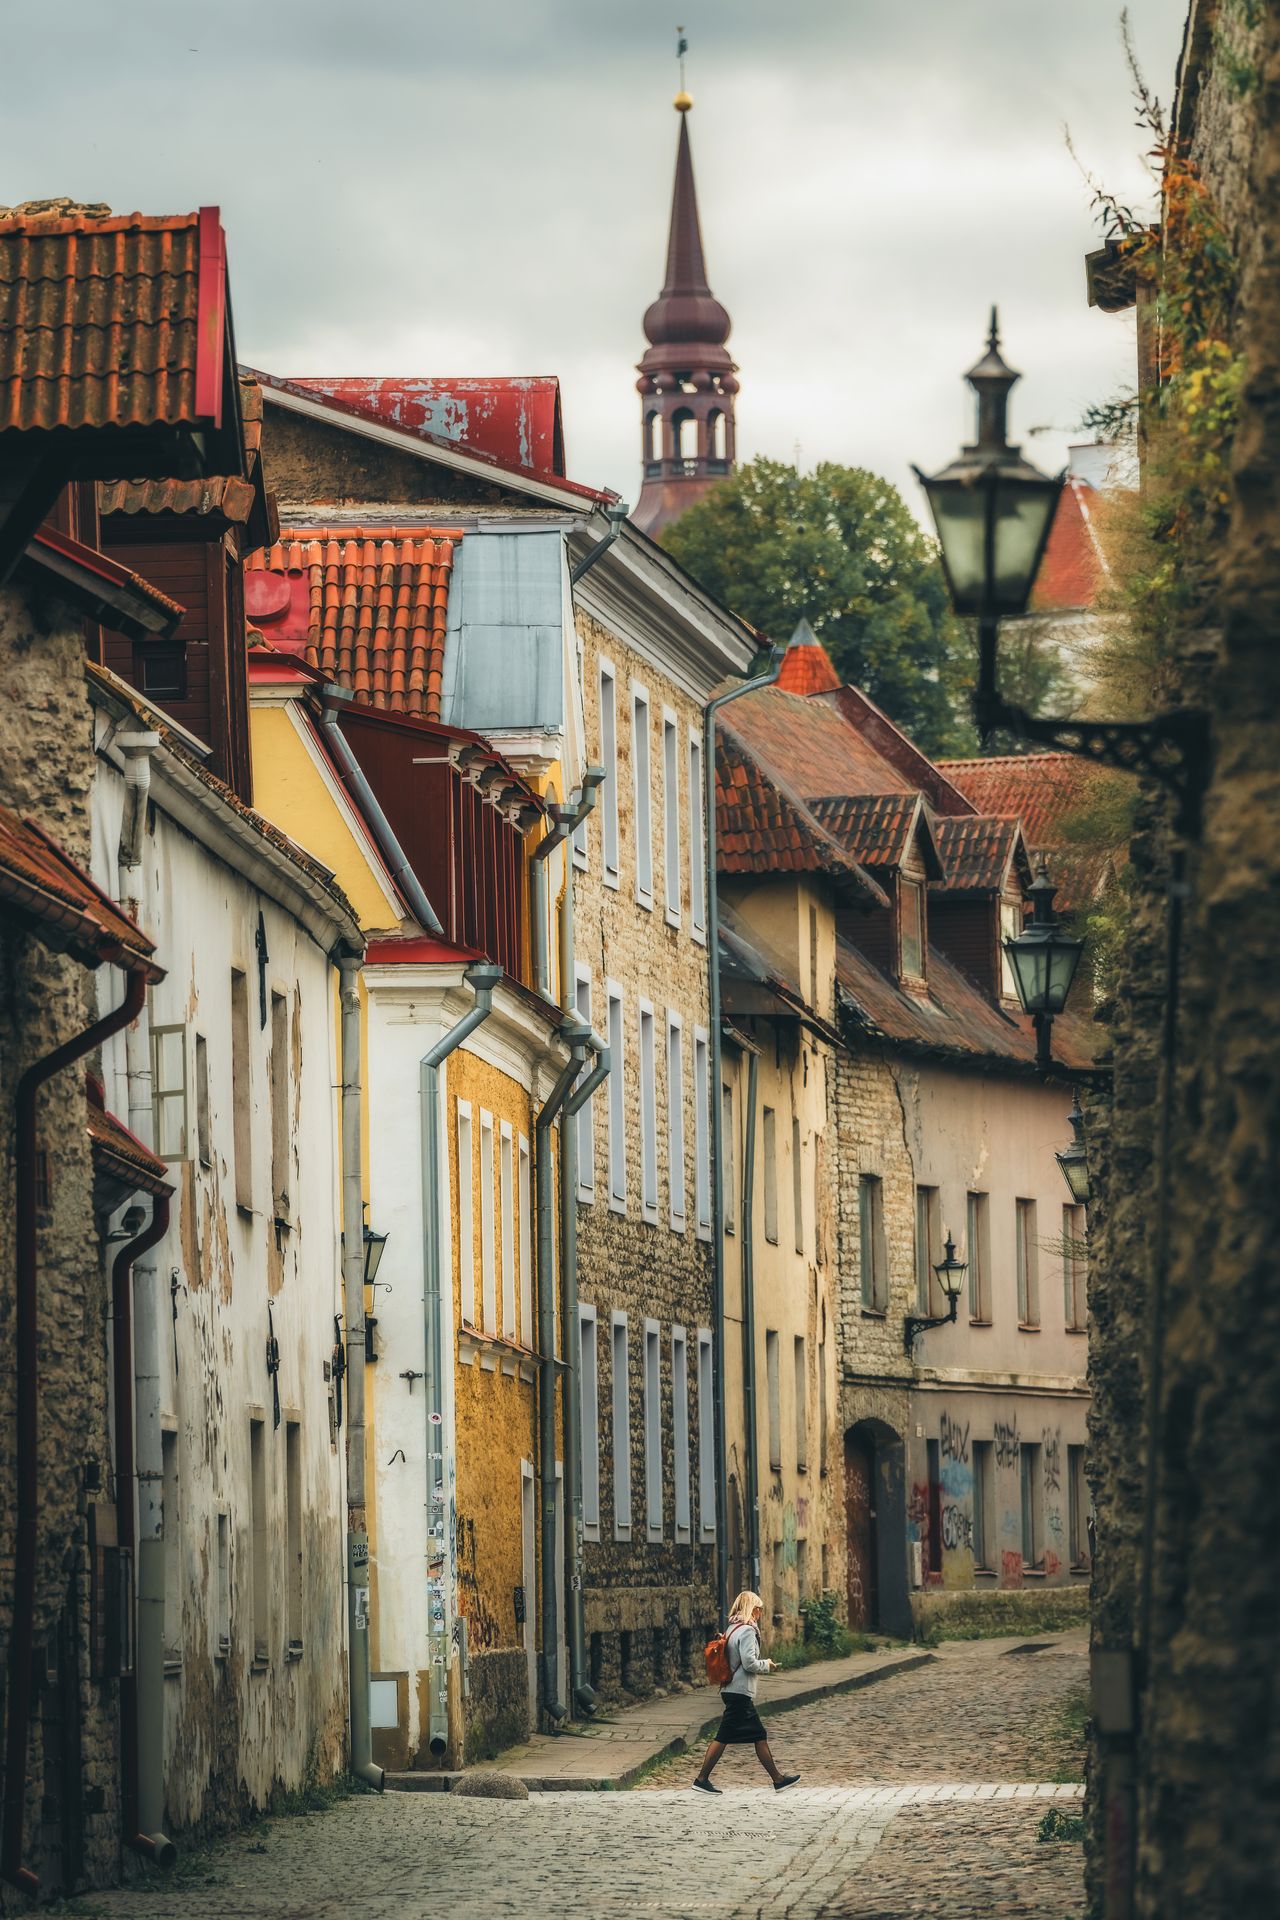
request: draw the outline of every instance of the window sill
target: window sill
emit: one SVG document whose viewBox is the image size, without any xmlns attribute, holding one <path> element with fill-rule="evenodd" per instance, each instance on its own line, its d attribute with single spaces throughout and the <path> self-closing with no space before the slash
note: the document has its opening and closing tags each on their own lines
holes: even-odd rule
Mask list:
<svg viewBox="0 0 1280 1920">
<path fill-rule="evenodd" d="M 580 1186 L 577 1191 L 577 1201 L 580 1206 L 594 1206 L 596 1197 L 594 1187 L 586 1188 Z"/>
<path fill-rule="evenodd" d="M 683 1235 L 687 1232 L 687 1216 L 673 1214 L 669 1218 L 668 1224 L 671 1231 Z"/>
<path fill-rule="evenodd" d="M 679 913 L 669 908 L 664 912 L 664 920 L 666 927 L 678 930 L 681 924 L 681 919 Z"/>
<path fill-rule="evenodd" d="M 704 926 L 695 925 L 691 929 L 691 939 L 698 944 L 705 946 L 706 942 L 706 931 Z"/>
<path fill-rule="evenodd" d="M 609 1201 L 609 1210 L 613 1213 L 620 1216 L 625 1217 L 627 1212 L 627 1206 L 625 1201 L 611 1195 Z"/>
<path fill-rule="evenodd" d="M 1092 1567 L 1090 1563 L 1083 1562 L 1081 1563 L 1073 1563 L 1069 1568 L 1070 1575 L 1078 1577 L 1091 1577 Z"/>
<path fill-rule="evenodd" d="M 302 1640 L 292 1640 L 287 1643 L 285 1658 L 287 1663 L 296 1663 L 302 1661 L 304 1649 Z"/>
<path fill-rule="evenodd" d="M 630 1543 L 632 1536 L 632 1527 L 628 1524 L 624 1526 L 615 1526 L 613 1537 L 616 1542 L 625 1543 Z"/>
<path fill-rule="evenodd" d="M 996 1569 L 987 1567 L 975 1566 L 973 1570 L 975 1579 L 984 1579 L 995 1580 L 999 1577 Z"/>
<path fill-rule="evenodd" d="M 1022 1576 L 1024 1580 L 1044 1580 L 1046 1576 L 1044 1568 L 1040 1566 L 1031 1566 L 1024 1564 L 1022 1568 Z"/>
<path fill-rule="evenodd" d="M 1042 1331 L 1042 1326 L 1037 1323 L 1027 1323 L 1019 1321 L 1018 1326 L 1018 1332 L 1038 1334 Z"/>
<path fill-rule="evenodd" d="M 268 1654 L 263 1651 L 257 1651 L 250 1662 L 250 1673 L 263 1673 L 269 1670 L 271 1663 Z"/>
<path fill-rule="evenodd" d="M 225 1661 L 230 1658 L 231 1644 L 229 1637 L 224 1636 L 219 1639 L 215 1654 L 215 1661 Z"/>
<path fill-rule="evenodd" d="M 887 1316 L 887 1309 L 871 1307 L 864 1305 L 860 1309 L 861 1318 L 884 1321 Z"/>
<path fill-rule="evenodd" d="M 616 870 L 605 867 L 602 874 L 602 881 L 605 886 L 615 891 L 620 889 L 620 873 Z"/>
<path fill-rule="evenodd" d="M 1064 1329 L 1065 1333 L 1079 1337 L 1087 1337 L 1090 1329 L 1086 1326 L 1074 1325 L 1068 1324 Z"/>
<path fill-rule="evenodd" d="M 714 1529 L 701 1528 L 699 1535 L 699 1544 L 706 1545 L 713 1545 L 716 1540 L 716 1534 Z"/>
<path fill-rule="evenodd" d="M 971 1316 L 969 1322 L 970 1328 L 989 1328 L 994 1324 L 990 1318 L 980 1318 Z"/>
<path fill-rule="evenodd" d="M 637 890 L 635 894 L 635 903 L 643 910 L 647 912 L 652 912 L 654 905 L 652 897 L 648 896 Z"/>
<path fill-rule="evenodd" d="M 689 1527 L 677 1525 L 674 1542 L 678 1546 L 687 1546 L 691 1544 L 691 1535 Z"/>
<path fill-rule="evenodd" d="M 183 1663 L 181 1655 L 165 1654 L 163 1664 L 164 1677 L 174 1677 L 182 1675 Z"/>
</svg>

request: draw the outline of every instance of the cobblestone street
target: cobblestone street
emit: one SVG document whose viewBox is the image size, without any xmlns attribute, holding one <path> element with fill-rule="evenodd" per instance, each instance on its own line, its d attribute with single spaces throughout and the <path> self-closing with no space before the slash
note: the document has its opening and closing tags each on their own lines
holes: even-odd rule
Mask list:
<svg viewBox="0 0 1280 1920">
<path fill-rule="evenodd" d="M 68 1911 L 120 1920 L 327 1920 L 358 1910 L 364 1920 L 411 1920 L 440 1911 L 458 1920 L 495 1916 L 721 1915 L 726 1920 L 785 1915 L 785 1920 L 1023 1920 L 1076 1920 L 1081 1910 L 1079 1844 L 1038 1842 L 1037 1829 L 1048 1812 L 1078 1813 L 1078 1744 L 1069 1729 L 1070 1707 L 1086 1679 L 1085 1635 L 1050 1636 L 1032 1652 L 1009 1640 L 944 1644 L 933 1664 L 777 1717 L 770 1732 L 780 1764 L 803 1772 L 801 1785 L 779 1796 L 765 1786 L 752 1755 L 727 1755 L 718 1772 L 724 1795 L 716 1801 L 689 1791 L 693 1755 L 663 1762 L 634 1793 L 537 1793 L 526 1803 L 497 1802 L 433 1794 L 362 1795 L 319 1814 L 260 1823 L 226 1844 L 182 1862 L 173 1881 L 85 1897 Z M 767 1680 L 759 1702 L 768 1720 Z"/>
</svg>

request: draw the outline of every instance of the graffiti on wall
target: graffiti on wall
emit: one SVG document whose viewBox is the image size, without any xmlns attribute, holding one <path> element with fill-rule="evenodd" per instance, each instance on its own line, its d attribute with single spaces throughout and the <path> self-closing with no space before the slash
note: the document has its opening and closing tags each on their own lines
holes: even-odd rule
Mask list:
<svg viewBox="0 0 1280 1920">
<path fill-rule="evenodd" d="M 1020 1438 L 1015 1414 L 1012 1423 L 995 1422 L 993 1432 L 996 1465 L 1003 1467 L 1017 1466 L 1020 1446 Z"/>
<path fill-rule="evenodd" d="M 1042 1436 L 1044 1484 L 1047 1492 L 1056 1493 L 1060 1490 L 1061 1460 L 1061 1429 L 1042 1429 Z"/>
<path fill-rule="evenodd" d="M 1023 1584 L 1023 1564 L 1020 1552 L 1005 1550 L 1002 1554 L 1001 1586 L 1005 1588 L 1021 1588 Z"/>
<path fill-rule="evenodd" d="M 459 1609 L 467 1621 L 468 1644 L 472 1651 L 493 1651 L 502 1644 L 501 1630 L 482 1593 L 478 1573 L 475 1522 L 459 1514 L 457 1522 L 457 1537 L 459 1553 L 458 1585 Z"/>
<path fill-rule="evenodd" d="M 952 1419 L 945 1411 L 941 1414 L 940 1439 L 940 1450 L 943 1459 L 958 1463 L 967 1464 L 970 1456 L 970 1426 L 968 1422 L 962 1423 Z"/>
<path fill-rule="evenodd" d="M 943 1547 L 947 1550 L 973 1552 L 973 1532 L 971 1516 L 965 1508 L 955 1504 L 949 1503 L 943 1505 L 941 1525 Z"/>
</svg>

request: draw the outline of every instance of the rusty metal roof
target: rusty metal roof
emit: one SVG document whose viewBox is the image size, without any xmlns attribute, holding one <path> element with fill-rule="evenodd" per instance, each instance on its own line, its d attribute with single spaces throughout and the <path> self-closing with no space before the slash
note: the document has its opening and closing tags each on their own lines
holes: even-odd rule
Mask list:
<svg viewBox="0 0 1280 1920">
<path fill-rule="evenodd" d="M 0 431 L 221 425 L 226 367 L 226 251 L 217 208 L 173 216 L 6 212 L 0 219 Z"/>
<path fill-rule="evenodd" d="M 68 953 L 91 969 L 108 962 L 134 972 L 145 972 L 153 982 L 165 976 L 154 960 L 155 945 L 37 823 L 0 806 L 0 902 L 47 946 Z"/>
<path fill-rule="evenodd" d="M 563 479 L 566 473 L 560 386 L 556 376 L 492 377 L 437 377 L 410 375 L 382 377 L 350 376 L 308 376 L 296 382 L 403 428 L 435 437 L 487 455 L 505 465 Z"/>
<path fill-rule="evenodd" d="M 450 573 L 459 531 L 393 527 L 298 530 L 246 562 L 246 617 L 274 649 L 298 651 L 307 663 L 373 707 L 439 720 Z"/>
</svg>

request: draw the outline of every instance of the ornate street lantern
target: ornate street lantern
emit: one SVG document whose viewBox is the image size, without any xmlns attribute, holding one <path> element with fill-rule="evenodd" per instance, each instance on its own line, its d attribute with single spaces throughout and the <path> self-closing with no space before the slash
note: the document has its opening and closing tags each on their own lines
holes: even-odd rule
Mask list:
<svg viewBox="0 0 1280 1920">
<path fill-rule="evenodd" d="M 906 1316 L 904 1322 L 904 1339 L 906 1354 L 911 1355 L 917 1334 L 932 1328 L 954 1323 L 968 1262 L 957 1258 L 952 1234 L 947 1233 L 943 1260 L 934 1264 L 933 1270 L 941 1290 L 948 1303 L 948 1313 L 936 1317 Z"/>
<path fill-rule="evenodd" d="M 1090 1176 L 1084 1136 L 1083 1116 L 1076 1090 L 1070 1116 L 1073 1138 L 1072 1144 L 1055 1156 L 1074 1201 L 1085 1206 L 1089 1204 L 1091 1196 Z"/>
<path fill-rule="evenodd" d="M 1037 1035 L 1037 1065 L 1046 1070 L 1051 1064 L 1050 1042 L 1052 1019 L 1064 1011 L 1083 948 L 1083 941 L 1066 933 L 1053 915 L 1052 904 L 1056 889 L 1048 877 L 1046 862 L 1041 858 L 1029 891 L 1033 906 L 1032 917 L 1019 935 L 1008 937 L 1002 942 L 1013 973 L 1018 997 L 1024 1011 L 1033 1017 Z"/>
</svg>

